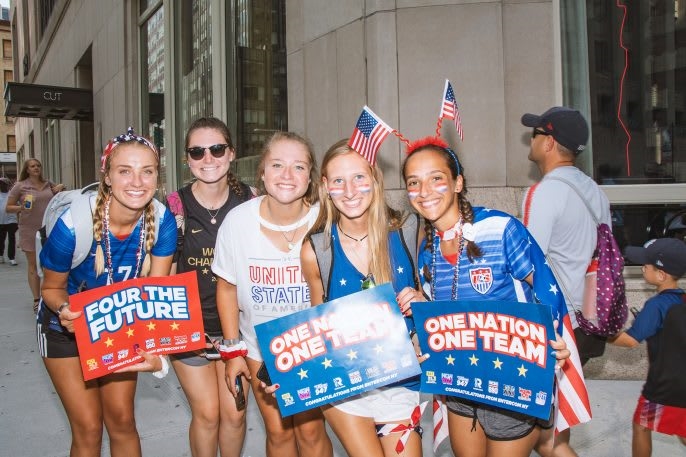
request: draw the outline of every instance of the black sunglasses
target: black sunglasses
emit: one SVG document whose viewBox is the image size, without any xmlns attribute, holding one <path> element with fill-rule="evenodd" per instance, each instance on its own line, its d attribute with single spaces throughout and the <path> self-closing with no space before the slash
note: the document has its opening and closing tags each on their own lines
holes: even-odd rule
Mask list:
<svg viewBox="0 0 686 457">
<path fill-rule="evenodd" d="M 229 145 L 227 144 L 217 144 L 206 147 L 199 146 L 186 148 L 185 151 L 193 160 L 202 160 L 205 154 L 205 150 L 209 150 L 213 157 L 220 158 L 224 156 Z"/>
<path fill-rule="evenodd" d="M 550 136 L 550 134 L 545 132 L 546 131 L 538 130 L 534 128 L 532 132 L 532 138 L 534 138 L 539 135 Z"/>
</svg>

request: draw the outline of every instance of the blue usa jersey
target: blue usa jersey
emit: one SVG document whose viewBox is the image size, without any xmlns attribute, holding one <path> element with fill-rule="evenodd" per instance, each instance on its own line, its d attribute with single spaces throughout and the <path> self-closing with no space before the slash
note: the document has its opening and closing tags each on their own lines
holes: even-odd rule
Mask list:
<svg viewBox="0 0 686 457">
<path fill-rule="evenodd" d="M 43 268 L 63 273 L 69 271 L 67 291 L 70 295 L 82 290 L 87 290 L 102 286 L 107 285 L 108 275 L 106 270 L 98 276 L 95 275 L 95 258 L 96 244 L 93 240 L 88 257 L 79 265 L 71 270 L 71 264 L 76 242 L 72 213 L 68 208 L 56 223 L 40 253 L 41 264 Z M 121 240 L 108 233 L 111 250 L 113 269 L 113 281 L 118 282 L 133 278 L 136 270 L 137 262 L 136 255 L 138 248 L 143 217 L 141 217 L 133 232 Z M 172 255 L 176 249 L 176 239 L 177 233 L 175 219 L 167 208 L 161 220 L 158 237 L 151 251 L 154 256 L 163 257 Z"/>
<path fill-rule="evenodd" d="M 337 225 L 332 225 L 332 267 L 329 282 L 328 301 L 360 291 L 362 282 L 366 278 L 348 259 L 339 241 Z M 393 288 L 396 294 L 406 287 L 415 287 L 415 282 L 413 276 L 412 262 L 407 253 L 398 231 L 391 231 L 388 236 L 389 252 L 391 259 Z M 409 379 L 392 384 L 387 387 L 403 386 L 417 391 L 419 387 L 419 377 L 414 377 Z M 414 327 L 414 323 L 411 317 L 405 317 L 405 323 L 409 333 Z"/>
<path fill-rule="evenodd" d="M 474 208 L 474 219 L 473 223 L 476 234 L 475 241 L 483 255 L 470 262 L 465 247 L 460 254 L 457 300 L 482 300 L 533 301 L 533 294 L 530 286 L 522 281 L 534 271 L 532 247 L 533 240 L 527 230 L 518 220 L 503 212 L 482 208 Z M 440 251 L 440 244 L 435 242 L 437 250 L 433 256 L 430 250 L 424 249 L 426 240 L 420 248 L 420 271 L 425 264 L 432 273 L 432 257 L 435 258 L 435 277 L 432 282 L 434 286 L 432 301 L 452 300 L 453 279 L 455 273 L 454 266 L 445 259 Z M 425 284 L 425 290 L 430 293 L 430 284 Z"/>
</svg>

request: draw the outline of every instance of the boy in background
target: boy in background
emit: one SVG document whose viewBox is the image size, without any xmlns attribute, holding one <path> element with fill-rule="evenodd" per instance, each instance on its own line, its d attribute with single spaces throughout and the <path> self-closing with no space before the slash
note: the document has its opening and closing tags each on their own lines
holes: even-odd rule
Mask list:
<svg viewBox="0 0 686 457">
<path fill-rule="evenodd" d="M 652 431 L 678 436 L 682 443 L 686 445 L 686 333 L 686 296 L 684 290 L 678 287 L 677 282 L 686 272 L 686 243 L 674 238 L 662 238 L 647 242 L 644 247 L 628 246 L 624 253 L 631 262 L 643 265 L 642 270 L 645 281 L 656 287 L 657 294 L 649 298 L 629 329 L 609 338 L 607 342 L 624 347 L 637 347 L 641 341 L 647 340 L 649 366 L 647 380 L 643 387 L 633 418 L 632 457 L 649 457 L 652 452 Z"/>
</svg>

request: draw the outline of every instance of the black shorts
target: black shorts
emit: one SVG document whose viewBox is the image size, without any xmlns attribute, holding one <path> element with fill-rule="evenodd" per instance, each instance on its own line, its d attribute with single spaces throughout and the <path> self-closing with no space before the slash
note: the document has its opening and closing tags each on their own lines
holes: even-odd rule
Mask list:
<svg viewBox="0 0 686 457">
<path fill-rule="evenodd" d="M 531 433 L 538 424 L 537 419 L 534 417 L 501 408 L 493 407 L 463 399 L 450 396 L 446 398 L 446 405 L 449 411 L 460 416 L 471 418 L 478 421 L 488 439 L 498 441 L 507 441 L 516 440 L 524 437 Z"/>
<path fill-rule="evenodd" d="M 42 357 L 49 358 L 57 358 L 78 357 L 79 353 L 74 334 L 57 332 L 51 329 L 39 319 L 37 321 L 37 337 L 39 350 Z"/>
</svg>

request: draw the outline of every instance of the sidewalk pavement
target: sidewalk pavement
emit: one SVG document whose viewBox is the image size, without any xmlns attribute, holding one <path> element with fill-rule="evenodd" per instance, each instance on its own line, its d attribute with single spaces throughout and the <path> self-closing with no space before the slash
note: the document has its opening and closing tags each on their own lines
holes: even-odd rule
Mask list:
<svg viewBox="0 0 686 457">
<path fill-rule="evenodd" d="M 40 457 L 69 456 L 70 432 L 67 418 L 45 370 L 36 347 L 35 332 L 35 320 L 31 310 L 32 302 L 26 279 L 26 263 L 24 257 L 19 255 L 20 266 L 0 265 L 0 365 L 3 369 L 0 384 L 0 457 L 35 456 Z M 147 374 L 140 374 L 136 399 L 136 415 L 144 457 L 177 457 L 190 456 L 188 441 L 188 428 L 190 413 L 185 397 L 172 370 L 165 379 L 159 380 Z M 588 384 L 594 417 L 591 423 L 575 427 L 572 432 L 572 445 L 580 456 L 605 457 L 622 457 L 631 455 L 631 419 L 642 381 L 590 380 Z M 264 428 L 254 401 L 250 397 L 248 409 L 248 430 L 243 450 L 243 457 L 264 457 Z M 653 434 L 653 455 L 657 457 L 666 456 L 686 456 L 686 447 L 680 445 L 675 437 Z M 421 421 L 425 432 L 423 443 L 425 456 L 432 456 L 431 419 L 428 410 Z M 347 455 L 331 431 L 336 457 Z M 448 444 L 444 443 L 436 455 L 442 457 L 452 456 Z M 108 445 L 105 437 L 102 455 L 109 455 Z"/>
</svg>

